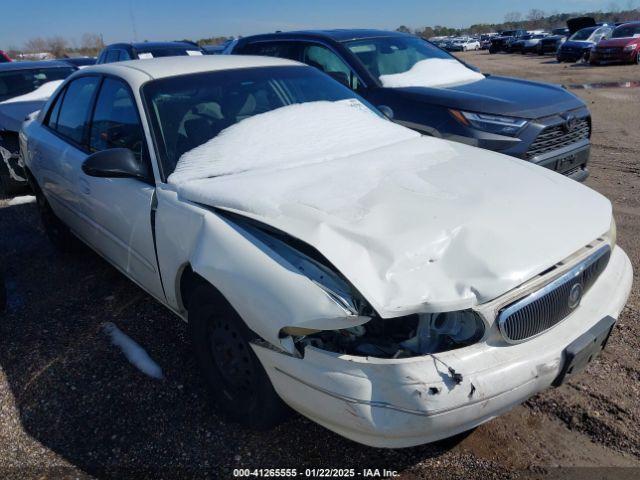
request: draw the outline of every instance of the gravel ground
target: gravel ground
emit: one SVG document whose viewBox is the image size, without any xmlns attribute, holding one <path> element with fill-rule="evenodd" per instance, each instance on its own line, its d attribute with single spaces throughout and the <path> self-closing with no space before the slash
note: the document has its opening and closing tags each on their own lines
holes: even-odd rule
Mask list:
<svg viewBox="0 0 640 480">
<path fill-rule="evenodd" d="M 0 476 L 7 478 L 86 478 L 161 477 L 216 478 L 230 477 L 234 468 L 342 468 L 395 470 L 404 478 L 638 478 L 640 474 L 640 347 L 640 292 L 638 288 L 640 223 L 640 130 L 636 129 L 640 100 L 640 89 L 575 90 L 592 108 L 594 128 L 591 176 L 587 183 L 613 200 L 618 226 L 618 239 L 634 262 L 636 286 L 605 353 L 579 377 L 560 388 L 544 392 L 509 413 L 482 426 L 466 437 L 410 449 L 392 451 L 368 448 L 342 438 L 297 415 L 272 432 L 253 432 L 224 421 L 209 404 L 187 342 L 185 325 L 91 251 L 65 257 L 52 250 L 39 225 L 34 203 L 12 206 L 0 201 L 0 261 L 7 278 L 10 308 L 0 319 Z M 597 68 L 557 64 L 549 57 L 502 55 L 471 52 L 460 55 L 488 72 L 567 84 L 635 80 L 640 70 L 633 66 Z M 106 322 L 113 322 L 145 348 L 164 370 L 165 380 L 150 379 L 131 366 L 101 330 Z"/>
</svg>

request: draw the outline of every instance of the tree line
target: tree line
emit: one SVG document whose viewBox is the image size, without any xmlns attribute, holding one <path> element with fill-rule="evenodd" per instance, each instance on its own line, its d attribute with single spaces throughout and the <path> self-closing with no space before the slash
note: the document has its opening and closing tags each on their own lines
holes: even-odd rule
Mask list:
<svg viewBox="0 0 640 480">
<path fill-rule="evenodd" d="M 552 13 L 548 14 L 539 9 L 531 9 L 526 14 L 516 11 L 506 13 L 502 23 L 485 23 L 475 24 L 465 28 L 455 28 L 439 25 L 422 27 L 411 29 L 403 24 L 395 30 L 402 32 L 415 34 L 424 38 L 428 38 L 436 36 L 451 36 L 488 33 L 516 29 L 538 30 L 539 29 L 550 30 L 554 28 L 566 27 L 566 21 L 571 18 L 582 16 L 593 17 L 597 22 L 610 23 L 625 22 L 640 19 L 640 8 L 633 8 L 633 2 L 630 1 L 627 9 L 619 9 L 615 3 L 610 5 L 609 11 L 603 11 L 580 13 Z"/>
</svg>

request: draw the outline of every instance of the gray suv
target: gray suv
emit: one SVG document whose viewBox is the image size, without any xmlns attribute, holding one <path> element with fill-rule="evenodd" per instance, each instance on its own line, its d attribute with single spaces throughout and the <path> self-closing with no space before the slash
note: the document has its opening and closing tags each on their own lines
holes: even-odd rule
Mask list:
<svg viewBox="0 0 640 480">
<path fill-rule="evenodd" d="M 505 77 L 479 74 L 476 69 L 423 39 L 403 33 L 373 30 L 328 30 L 265 34 L 240 39 L 231 53 L 273 56 L 292 59 L 314 66 L 352 89 L 394 121 L 425 134 L 456 141 L 496 151 L 532 162 L 559 172 L 579 181 L 588 177 L 587 165 L 590 149 L 591 121 L 589 110 L 580 99 L 560 86 Z M 431 80 L 438 78 L 445 79 L 440 83 Z"/>
</svg>

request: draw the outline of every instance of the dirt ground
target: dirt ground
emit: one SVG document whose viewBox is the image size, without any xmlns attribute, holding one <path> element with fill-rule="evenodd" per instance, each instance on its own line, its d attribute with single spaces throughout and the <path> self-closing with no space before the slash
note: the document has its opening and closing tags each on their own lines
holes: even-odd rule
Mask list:
<svg viewBox="0 0 640 480">
<path fill-rule="evenodd" d="M 34 204 L 12 205 L 0 201 L 0 262 L 7 276 L 10 310 L 0 318 L 0 478 L 171 477 L 208 478 L 232 477 L 233 468 L 356 468 L 356 472 L 376 468 L 398 471 L 401 478 L 640 478 L 640 292 L 638 277 L 640 270 L 640 131 L 637 120 L 640 109 L 640 88 L 572 89 L 587 102 L 592 112 L 594 126 L 591 174 L 587 184 L 612 200 L 618 225 L 618 240 L 635 265 L 635 287 L 605 353 L 576 379 L 558 389 L 548 391 L 457 440 L 396 451 L 373 449 L 350 442 L 297 415 L 272 432 L 253 432 L 226 422 L 210 407 L 186 339 L 185 325 L 93 253 L 63 256 L 54 251 L 40 229 Z M 640 66 L 590 67 L 557 63 L 550 57 L 488 54 L 484 52 L 471 52 L 460 55 L 486 72 L 570 85 L 634 80 L 640 77 Z M 102 324 L 111 321 L 142 345 L 164 370 L 165 380 L 153 380 L 132 367 L 102 332 Z"/>
</svg>

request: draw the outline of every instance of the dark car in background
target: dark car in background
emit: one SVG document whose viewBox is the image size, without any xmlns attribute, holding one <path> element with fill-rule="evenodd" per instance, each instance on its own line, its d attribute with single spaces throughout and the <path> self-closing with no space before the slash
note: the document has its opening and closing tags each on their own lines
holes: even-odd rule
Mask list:
<svg viewBox="0 0 640 480">
<path fill-rule="evenodd" d="M 558 62 L 576 62 L 580 60 L 588 61 L 593 46 L 602 40 L 610 37 L 614 29 L 612 26 L 594 26 L 581 29 L 569 37 L 559 48 L 556 55 Z"/>
<path fill-rule="evenodd" d="M 500 32 L 500 35 L 496 36 L 491 39 L 491 43 L 489 47 L 489 53 L 492 54 L 500 52 L 504 52 L 509 51 L 510 46 L 514 42 L 529 34 L 526 30 L 520 29 L 516 30 L 511 30 Z"/>
<path fill-rule="evenodd" d="M 593 47 L 590 54 L 590 63 L 593 65 L 598 65 L 610 63 L 634 63 L 640 65 L 640 22 L 630 22 L 616 27 L 611 34 L 610 38 L 602 40 Z"/>
<path fill-rule="evenodd" d="M 148 59 L 152 58 L 173 56 L 204 55 L 204 50 L 195 43 L 182 41 L 177 41 L 173 42 L 151 42 L 129 43 L 118 43 L 107 46 L 100 54 L 95 64 L 113 63 L 114 62 L 138 59 Z"/>
<path fill-rule="evenodd" d="M 12 60 L 4 51 L 0 50 L 0 63 L 5 63 L 12 62 Z"/>
<path fill-rule="evenodd" d="M 27 187 L 26 179 L 21 165 L 19 161 L 19 149 L 18 134 L 23 121 L 27 115 L 42 108 L 48 98 L 46 94 L 38 95 L 34 94 L 41 88 L 46 88 L 45 84 L 56 81 L 61 81 L 78 69 L 63 61 L 49 61 L 32 61 L 6 63 L 0 64 L 0 196 L 11 196 L 23 192 Z"/>
<path fill-rule="evenodd" d="M 537 46 L 536 52 L 540 55 L 551 53 L 555 54 L 560 46 L 571 34 L 570 30 L 567 28 L 556 28 L 551 31 L 551 35 L 541 39 Z"/>
<path fill-rule="evenodd" d="M 98 58 L 95 57 L 71 57 L 62 59 L 60 59 L 79 68 L 90 66 L 95 64 Z"/>
<path fill-rule="evenodd" d="M 231 53 L 273 56 L 292 59 L 314 66 L 352 89 L 394 121 L 424 134 L 465 143 L 527 160 L 565 174 L 577 180 L 583 180 L 588 176 L 587 164 L 590 149 L 591 117 L 586 105 L 577 97 L 559 86 L 497 76 L 484 76 L 443 50 L 420 38 L 404 33 L 373 30 L 320 30 L 267 34 L 248 37 L 239 40 Z"/>
</svg>

